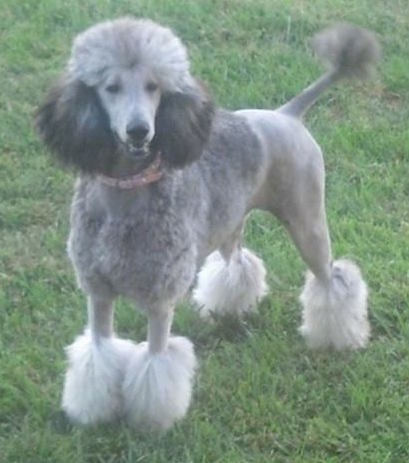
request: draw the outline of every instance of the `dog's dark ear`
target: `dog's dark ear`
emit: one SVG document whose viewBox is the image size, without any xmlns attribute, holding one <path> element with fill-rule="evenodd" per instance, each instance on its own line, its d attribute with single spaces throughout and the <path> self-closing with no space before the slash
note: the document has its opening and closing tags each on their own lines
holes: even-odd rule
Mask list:
<svg viewBox="0 0 409 463">
<path fill-rule="evenodd" d="M 56 154 L 58 158 L 66 164 L 77 168 L 84 172 L 92 173 L 99 172 L 107 172 L 112 164 L 115 150 L 115 141 L 109 126 L 108 116 L 104 110 L 94 89 L 77 80 L 72 79 L 68 76 L 63 76 L 50 90 L 43 103 L 36 112 L 35 123 L 37 130 L 43 140 L 50 150 Z"/>
<path fill-rule="evenodd" d="M 214 105 L 208 93 L 204 89 L 202 85 L 197 84 L 191 91 L 185 92 L 179 92 L 164 94 L 157 112 L 155 124 L 155 136 L 152 143 L 153 148 L 160 151 L 163 159 L 170 167 L 181 168 L 193 162 L 199 158 L 209 138 L 214 112 Z"/>
</svg>

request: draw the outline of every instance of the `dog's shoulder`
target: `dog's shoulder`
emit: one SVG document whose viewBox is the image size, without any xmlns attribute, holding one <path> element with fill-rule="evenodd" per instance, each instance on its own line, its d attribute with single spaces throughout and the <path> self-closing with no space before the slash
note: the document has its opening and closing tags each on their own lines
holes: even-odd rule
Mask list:
<svg viewBox="0 0 409 463">
<path fill-rule="evenodd" d="M 259 139 L 244 117 L 238 116 L 235 112 L 224 110 L 218 110 L 216 113 L 210 138 L 204 158 L 205 161 L 217 170 L 221 169 L 236 176 L 250 176 L 258 170 L 262 161 L 263 155 Z"/>
</svg>

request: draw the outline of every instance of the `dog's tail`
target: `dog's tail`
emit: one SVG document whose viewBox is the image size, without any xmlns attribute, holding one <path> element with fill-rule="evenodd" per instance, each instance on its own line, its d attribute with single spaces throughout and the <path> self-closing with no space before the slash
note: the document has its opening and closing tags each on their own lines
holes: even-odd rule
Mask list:
<svg viewBox="0 0 409 463">
<path fill-rule="evenodd" d="M 312 43 L 313 48 L 319 57 L 329 65 L 329 70 L 316 81 L 288 102 L 278 109 L 279 111 L 296 118 L 301 118 L 306 112 L 316 101 L 321 94 L 332 84 L 343 78 L 356 77 L 362 78 L 367 77 L 373 67 L 379 60 L 381 52 L 380 46 L 374 34 L 367 30 L 347 24 L 338 24 L 319 33 L 313 38 Z"/>
</svg>

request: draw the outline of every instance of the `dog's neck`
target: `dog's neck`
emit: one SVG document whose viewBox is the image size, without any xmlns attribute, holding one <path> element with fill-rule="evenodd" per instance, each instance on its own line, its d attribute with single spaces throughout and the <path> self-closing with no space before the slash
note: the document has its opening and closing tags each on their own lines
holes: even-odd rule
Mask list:
<svg viewBox="0 0 409 463">
<path fill-rule="evenodd" d="M 105 185 L 122 190 L 133 190 L 157 181 L 163 176 L 162 164 L 160 154 L 158 154 L 152 163 L 142 170 L 134 174 L 115 177 L 114 176 L 98 175 L 98 180 Z"/>
</svg>

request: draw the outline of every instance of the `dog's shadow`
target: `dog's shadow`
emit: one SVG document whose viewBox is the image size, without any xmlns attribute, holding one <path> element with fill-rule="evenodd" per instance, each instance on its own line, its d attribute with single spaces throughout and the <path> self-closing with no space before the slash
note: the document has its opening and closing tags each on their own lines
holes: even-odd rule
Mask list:
<svg viewBox="0 0 409 463">
<path fill-rule="evenodd" d="M 200 309 L 194 308 L 188 303 L 183 304 L 178 311 L 178 315 L 175 317 L 174 330 L 177 333 L 184 333 L 189 332 L 189 336 L 195 346 L 196 351 L 201 352 L 216 349 L 226 343 L 231 343 L 236 344 L 245 342 L 256 334 L 259 330 L 263 329 L 264 321 L 262 306 L 266 304 L 262 301 L 256 312 L 243 315 L 231 314 L 221 314 L 214 312 L 210 312 L 204 320 L 200 313 Z"/>
</svg>

